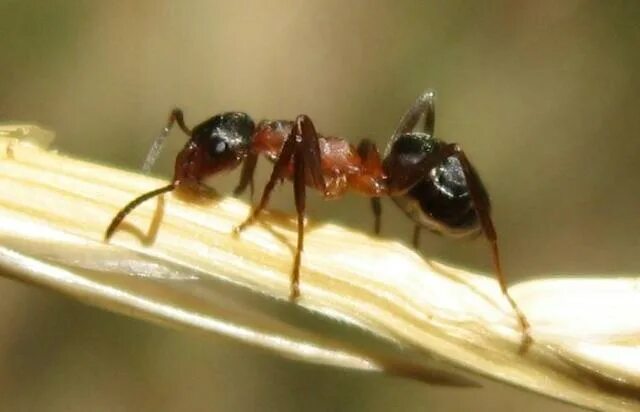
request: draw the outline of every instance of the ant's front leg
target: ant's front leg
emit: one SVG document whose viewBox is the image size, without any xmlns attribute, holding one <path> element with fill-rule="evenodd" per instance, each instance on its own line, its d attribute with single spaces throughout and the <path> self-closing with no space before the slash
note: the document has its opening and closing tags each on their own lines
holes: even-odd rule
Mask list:
<svg viewBox="0 0 640 412">
<path fill-rule="evenodd" d="M 235 229 L 236 234 L 241 231 L 254 221 L 266 206 L 276 183 L 285 177 L 292 161 L 294 194 L 297 216 L 297 225 L 298 237 L 295 257 L 291 275 L 290 290 L 290 299 L 295 300 L 299 295 L 299 286 L 301 257 L 304 246 L 304 222 L 306 199 L 306 184 L 324 192 L 326 191 L 326 186 L 322 172 L 318 137 L 313 124 L 309 117 L 305 115 L 298 116 L 290 133 L 284 143 L 269 180 L 264 189 L 260 202 L 247 219 Z"/>
<path fill-rule="evenodd" d="M 170 132 L 174 124 L 177 123 L 180 128 L 187 136 L 191 136 L 191 130 L 185 125 L 183 112 L 180 108 L 175 108 L 169 113 L 167 124 L 155 140 L 149 150 L 142 167 L 143 173 L 148 173 L 159 156 L 164 144 L 166 138 Z"/>
</svg>

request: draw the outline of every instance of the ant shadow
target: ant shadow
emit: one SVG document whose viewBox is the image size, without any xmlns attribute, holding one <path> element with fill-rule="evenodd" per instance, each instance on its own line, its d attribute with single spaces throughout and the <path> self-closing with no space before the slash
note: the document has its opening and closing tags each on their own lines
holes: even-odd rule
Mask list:
<svg viewBox="0 0 640 412">
<path fill-rule="evenodd" d="M 289 249 L 293 256 L 296 252 L 295 241 L 290 241 L 282 229 L 297 232 L 297 224 L 289 213 L 273 211 L 263 211 L 260 217 L 251 225 L 257 225 L 269 232 L 275 238 Z M 165 214 L 166 199 L 164 194 L 157 197 L 156 206 L 152 219 L 146 231 L 133 223 L 123 220 L 119 225 L 117 230 L 128 233 L 136 237 L 142 245 L 149 247 L 155 243 Z M 214 188 L 203 185 L 195 186 L 179 186 L 171 193 L 183 202 L 193 205 L 215 207 L 223 198 Z M 305 226 L 305 234 L 321 225 L 315 222 L 307 222 Z M 230 235 L 238 238 L 239 234 L 232 231 Z M 236 226 L 243 222 L 239 221 Z"/>
<path fill-rule="evenodd" d="M 289 239 L 285 233 L 283 233 L 283 229 L 289 231 L 297 233 L 297 224 L 295 220 L 291 215 L 284 212 L 262 211 L 261 216 L 251 223 L 251 225 L 259 226 L 265 230 L 289 250 L 293 257 L 296 252 L 296 241 Z M 315 223 L 306 223 L 304 229 L 306 235 L 309 231 L 308 229 L 319 225 Z M 234 231 L 232 236 L 239 238 L 240 234 Z M 279 229 L 275 227 L 279 225 Z"/>
<path fill-rule="evenodd" d="M 297 233 L 297 223 L 294 215 L 278 211 L 265 211 L 251 224 L 259 226 L 269 232 L 271 235 L 288 248 L 293 256 L 296 251 L 296 244 L 294 239 L 293 241 L 280 229 L 284 229 L 294 233 Z M 464 276 L 460 274 L 456 268 L 436 262 L 426 257 L 420 248 L 415 248 L 405 245 L 409 249 L 425 262 L 429 268 L 456 283 L 463 285 L 493 307 L 501 310 L 501 306 L 489 292 Z M 325 223 L 317 221 L 307 221 L 304 226 L 305 236 L 322 227 Z M 387 239 L 382 235 L 377 235 L 369 233 L 368 236 L 377 240 L 382 240 Z"/>
<path fill-rule="evenodd" d="M 202 206 L 209 206 L 217 204 L 223 197 L 213 188 L 200 183 L 199 185 L 189 186 L 180 185 L 172 192 L 177 198 L 187 203 Z"/>
<path fill-rule="evenodd" d="M 458 269 L 434 261 L 426 257 L 423 253 L 421 249 L 413 248 L 407 245 L 406 247 L 415 253 L 428 267 L 442 276 L 466 288 L 489 305 L 497 310 L 502 311 L 503 307 L 491 292 L 477 283 L 460 273 Z M 280 242 L 287 247 L 293 256 L 296 252 L 296 245 L 295 240 L 291 240 L 282 230 L 283 229 L 296 233 L 297 231 L 297 223 L 294 216 L 283 212 L 265 211 L 260 219 L 259 217 L 253 224 L 258 225 L 266 230 Z M 304 229 L 306 235 L 323 226 L 323 222 L 311 221 L 306 223 Z M 379 240 L 386 239 L 382 236 L 369 234 L 371 238 Z M 529 346 L 523 346 L 524 349 Z"/>
<path fill-rule="evenodd" d="M 297 244 L 296 240 L 291 240 L 281 231 L 286 230 L 297 234 L 297 215 L 282 211 L 266 210 L 262 210 L 259 216 L 250 226 L 257 225 L 265 230 L 288 249 L 293 257 L 296 253 L 297 249 Z M 305 216 L 304 234 L 305 235 L 322 226 L 322 223 L 308 220 Z M 253 189 L 252 189 L 247 200 L 252 210 L 255 206 Z M 232 234 L 238 240 L 241 234 L 234 230 Z M 240 194 L 232 196 L 237 200 L 242 201 Z M 277 229 L 276 226 L 279 226 L 281 230 Z M 237 227 L 242 222 L 238 222 Z M 280 185 L 284 184 L 281 180 Z"/>
<path fill-rule="evenodd" d="M 414 245 L 411 246 L 402 241 L 403 245 L 409 249 L 419 257 L 432 271 L 437 273 L 457 284 L 463 285 L 465 287 L 492 307 L 501 311 L 502 307 L 497 301 L 493 295 L 484 288 L 479 286 L 477 282 L 474 282 L 466 276 L 460 273 L 460 270 L 447 264 L 441 263 L 425 256 L 425 247 L 415 246 L 415 234 L 414 235 Z M 382 239 L 384 235 L 374 235 L 377 239 Z"/>
<path fill-rule="evenodd" d="M 422 255 L 422 251 L 415 249 L 416 252 L 434 272 L 436 272 L 455 283 L 463 285 L 477 296 L 496 309 L 501 309 L 501 306 L 487 290 L 478 286 L 477 283 L 470 281 L 469 278 L 458 273 L 458 269 L 442 263 L 437 262 Z"/>
<path fill-rule="evenodd" d="M 153 215 L 152 219 L 146 232 L 135 225 L 126 221 L 121 222 L 117 230 L 129 233 L 138 238 L 141 244 L 148 247 L 154 244 L 165 213 L 165 202 L 164 195 L 157 197 L 157 205 Z"/>
<path fill-rule="evenodd" d="M 296 252 L 296 241 L 291 239 L 289 235 L 283 232 L 283 229 L 292 233 L 297 233 L 297 223 L 294 215 L 284 212 L 264 210 L 261 215 L 252 225 L 256 225 L 264 229 L 278 241 L 288 249 L 293 257 Z M 156 206 L 152 219 L 146 231 L 130 222 L 124 221 L 120 224 L 118 230 L 126 232 L 135 236 L 143 246 L 152 246 L 156 241 L 166 210 L 165 194 L 157 197 Z M 457 273 L 456 269 L 426 258 L 423 254 L 422 249 L 411 249 L 433 270 L 457 283 L 462 284 L 493 307 L 500 309 L 501 307 L 487 291 L 465 277 Z M 216 190 L 208 186 L 201 185 L 196 187 L 179 187 L 171 193 L 184 202 L 201 206 L 215 206 L 222 198 Z M 323 222 L 313 221 L 307 221 L 304 228 L 305 236 L 323 226 Z M 384 236 L 370 235 L 373 239 L 384 239 Z M 239 239 L 239 234 L 232 232 L 229 234 Z"/>
</svg>

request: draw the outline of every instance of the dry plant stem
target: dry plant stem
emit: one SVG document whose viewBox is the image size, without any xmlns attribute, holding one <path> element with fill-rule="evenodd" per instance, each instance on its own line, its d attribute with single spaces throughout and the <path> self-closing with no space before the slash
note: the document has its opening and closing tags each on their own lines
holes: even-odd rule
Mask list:
<svg viewBox="0 0 640 412">
<path fill-rule="evenodd" d="M 166 186 L 167 182 L 58 155 L 32 145 L 0 136 L 0 267 L 5 275 L 61 291 L 98 306 L 192 330 L 226 335 L 294 358 L 350 368 L 385 371 L 434 383 L 467 385 L 471 382 L 458 375 L 462 371 L 504 381 L 557 399 L 599 410 L 640 410 L 640 324 L 621 315 L 638 312 L 640 301 L 634 279 L 584 279 L 540 280 L 509 289 L 530 320 L 533 343 L 526 355 L 518 354 L 520 331 L 518 322 L 494 279 L 427 261 L 403 245 L 332 225 L 307 224 L 304 258 L 301 266 L 300 297 L 295 304 L 288 302 L 289 278 L 296 238 L 296 221 L 290 217 L 266 212 L 239 236 L 231 236 L 233 227 L 245 219 L 249 206 L 234 199 L 186 199 L 178 194 L 163 195 L 164 202 L 150 201 L 138 207 L 124 220 L 108 244 L 101 239 L 113 215 L 130 200 L 151 189 Z M 332 337 L 312 326 L 322 320 L 340 332 Z M 282 319 L 284 312 L 310 319 L 300 324 Z M 429 368 L 450 365 L 452 373 Z M 242 300 L 244 315 L 232 308 Z M 608 302 L 594 311 L 599 300 Z"/>
</svg>

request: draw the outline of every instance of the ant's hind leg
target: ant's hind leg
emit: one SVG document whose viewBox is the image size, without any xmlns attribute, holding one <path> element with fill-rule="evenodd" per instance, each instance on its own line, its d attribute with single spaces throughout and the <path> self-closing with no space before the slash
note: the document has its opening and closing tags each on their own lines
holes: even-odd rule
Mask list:
<svg viewBox="0 0 640 412">
<path fill-rule="evenodd" d="M 456 156 L 462 166 L 471 198 L 482 227 L 483 232 L 490 245 L 493 258 L 494 270 L 502 292 L 511 306 L 517 317 L 523 333 L 522 338 L 520 352 L 525 353 L 532 340 L 529 333 L 530 325 L 525 315 L 514 300 L 509 293 L 506 279 L 502 270 L 497 239 L 497 234 L 490 213 L 490 208 L 489 199 L 478 176 L 463 150 L 456 144 L 449 144 L 446 149 L 442 154 L 445 157 L 452 156 Z"/>
<path fill-rule="evenodd" d="M 435 91 L 427 88 L 416 100 L 403 116 L 394 133 L 392 140 L 403 134 L 412 132 L 415 128 L 423 114 L 424 116 L 424 126 L 423 131 L 429 135 L 433 135 L 435 124 Z"/>
<path fill-rule="evenodd" d="M 155 140 L 149 150 L 142 167 L 143 173 L 148 173 L 159 156 L 164 144 L 166 138 L 170 132 L 174 124 L 177 123 L 180 128 L 186 135 L 191 136 L 191 130 L 186 125 L 184 121 L 184 116 L 182 110 L 178 108 L 174 108 L 169 114 L 167 124 Z"/>
</svg>

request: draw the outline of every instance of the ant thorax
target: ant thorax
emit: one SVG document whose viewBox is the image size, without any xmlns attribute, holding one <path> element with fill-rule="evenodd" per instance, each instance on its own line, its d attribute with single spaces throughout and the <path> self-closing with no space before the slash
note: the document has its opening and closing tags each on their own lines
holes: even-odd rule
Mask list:
<svg viewBox="0 0 640 412">
<path fill-rule="evenodd" d="M 258 125 L 254 133 L 251 148 L 254 153 L 263 155 L 273 162 L 277 160 L 285 140 L 290 133 L 293 127 L 293 122 L 285 120 L 263 120 Z"/>
</svg>

